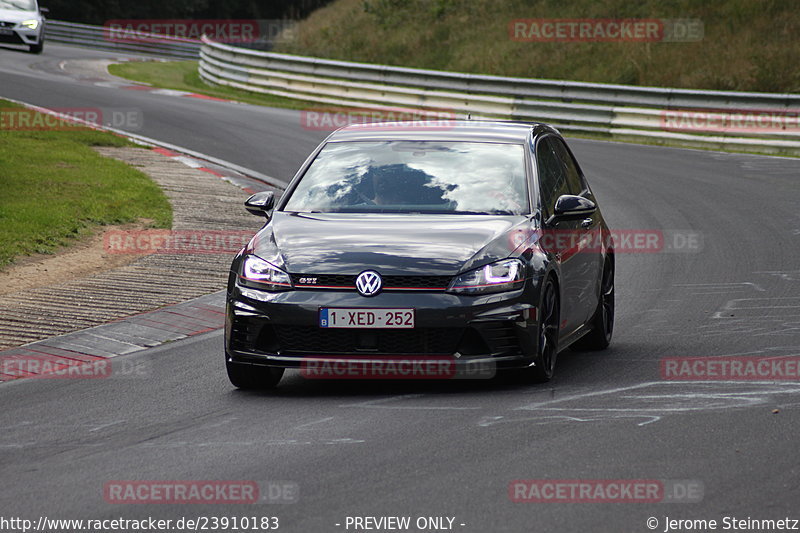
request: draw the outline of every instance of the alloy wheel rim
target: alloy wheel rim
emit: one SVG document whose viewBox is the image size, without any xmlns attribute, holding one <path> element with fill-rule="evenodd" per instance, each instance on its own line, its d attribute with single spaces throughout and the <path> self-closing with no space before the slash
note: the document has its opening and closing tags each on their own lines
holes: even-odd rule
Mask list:
<svg viewBox="0 0 800 533">
<path fill-rule="evenodd" d="M 545 294 L 544 300 L 542 325 L 540 337 L 540 349 L 543 368 L 548 375 L 551 373 L 555 357 L 556 336 L 558 333 L 558 315 L 554 289 L 552 283 L 548 283 Z"/>
<path fill-rule="evenodd" d="M 603 320 L 603 326 L 606 337 L 610 337 L 613 331 L 614 317 L 614 292 L 613 267 L 609 266 L 605 270 L 603 278 L 602 304 Z"/>
</svg>

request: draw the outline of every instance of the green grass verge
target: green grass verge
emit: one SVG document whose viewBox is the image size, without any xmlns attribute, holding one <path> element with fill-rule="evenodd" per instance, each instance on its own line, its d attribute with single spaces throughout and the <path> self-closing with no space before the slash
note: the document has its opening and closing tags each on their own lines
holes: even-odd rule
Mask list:
<svg viewBox="0 0 800 533">
<path fill-rule="evenodd" d="M 152 220 L 152 227 L 171 228 L 172 209 L 162 190 L 146 175 L 125 163 L 99 155 L 91 146 L 136 146 L 125 139 L 112 134 L 74 126 L 43 131 L 25 131 L 12 127 L 21 115 L 34 124 L 41 115 L 0 99 L 0 234 L 0 269 L 7 268 L 17 257 L 38 253 L 52 253 L 60 247 L 73 244 L 90 235 L 101 225 L 130 223 L 142 219 Z"/>
<path fill-rule="evenodd" d="M 225 87 L 210 86 L 201 79 L 198 72 L 198 61 L 178 61 L 172 62 L 152 61 L 130 62 L 110 65 L 108 69 L 112 75 L 162 88 L 186 91 L 224 99 L 228 99 L 252 104 L 293 109 L 303 109 L 309 107 L 309 103 L 297 100 Z"/>
</svg>

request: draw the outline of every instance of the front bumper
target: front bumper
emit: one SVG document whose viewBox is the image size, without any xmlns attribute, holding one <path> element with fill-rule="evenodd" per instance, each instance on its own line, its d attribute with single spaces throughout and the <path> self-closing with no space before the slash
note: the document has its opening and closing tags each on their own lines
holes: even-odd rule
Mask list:
<svg viewBox="0 0 800 533">
<path fill-rule="evenodd" d="M 6 44 L 29 45 L 37 45 L 42 41 L 43 33 L 43 25 L 41 24 L 35 29 L 31 29 L 16 23 L 14 26 L 7 26 L 12 23 L 6 23 L 0 29 L 0 43 Z"/>
<path fill-rule="evenodd" d="M 228 293 L 225 335 L 226 356 L 229 362 L 279 367 L 300 367 L 310 362 L 368 360 L 385 361 L 401 361 L 408 357 L 452 358 L 456 366 L 489 363 L 499 368 L 529 366 L 537 349 L 537 314 L 534 302 L 538 302 L 538 284 L 530 280 L 521 290 L 482 296 L 465 296 L 436 292 L 384 292 L 374 297 L 365 298 L 353 291 L 315 290 L 300 290 L 272 293 L 242 287 L 234 282 Z M 356 308 L 414 308 L 416 316 L 414 329 L 335 329 L 319 327 L 319 310 L 325 307 Z"/>
</svg>

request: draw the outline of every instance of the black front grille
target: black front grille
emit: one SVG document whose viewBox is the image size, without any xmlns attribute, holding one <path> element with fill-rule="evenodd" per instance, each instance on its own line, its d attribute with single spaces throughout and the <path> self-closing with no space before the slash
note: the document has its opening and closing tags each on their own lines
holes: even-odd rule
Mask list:
<svg viewBox="0 0 800 533">
<path fill-rule="evenodd" d="M 314 326 L 276 325 L 263 317 L 249 316 L 237 316 L 233 321 L 230 333 L 231 349 L 275 354 L 306 355 L 348 354 L 450 355 L 457 352 L 466 356 L 490 355 L 495 356 L 517 354 L 522 352 L 521 338 L 514 323 L 506 321 L 495 321 L 479 322 L 465 328 L 372 329 L 351 329 L 321 328 Z"/>
<path fill-rule="evenodd" d="M 4 34 L 0 35 L 0 43 L 9 44 L 25 44 L 25 43 L 18 33 L 12 30 L 10 34 Z"/>
<path fill-rule="evenodd" d="M 383 278 L 383 285 L 385 289 L 394 288 L 407 288 L 430 289 L 446 289 L 449 285 L 452 279 L 450 276 L 387 276 Z"/>
<path fill-rule="evenodd" d="M 382 276 L 383 290 L 401 289 L 434 290 L 445 290 L 448 286 L 453 277 L 447 276 L 394 275 Z M 355 282 L 357 275 L 345 275 L 323 274 L 319 275 L 309 274 L 291 274 L 292 282 L 297 286 L 309 288 L 313 287 L 355 289 Z"/>
<path fill-rule="evenodd" d="M 0 21 L 0 28 L 10 28 L 15 26 L 15 22 Z"/>
<path fill-rule="evenodd" d="M 333 354 L 346 354 L 363 353 L 420 355 L 435 354 L 453 354 L 463 333 L 463 328 L 419 328 L 411 330 L 378 330 L 332 329 L 302 326 L 276 325 L 274 328 L 277 335 L 282 353 L 299 353 L 312 355 Z"/>
</svg>

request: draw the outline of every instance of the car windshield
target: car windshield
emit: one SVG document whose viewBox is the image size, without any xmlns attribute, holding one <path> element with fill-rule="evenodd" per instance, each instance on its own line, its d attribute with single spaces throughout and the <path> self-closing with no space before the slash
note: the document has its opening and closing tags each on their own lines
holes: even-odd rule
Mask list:
<svg viewBox="0 0 800 533">
<path fill-rule="evenodd" d="M 378 142 L 330 142 L 321 150 L 289 198 L 283 210 L 295 212 L 432 213 L 459 213 L 516 215 L 529 213 L 523 145 L 474 142 L 408 141 L 382 141 Z"/>
<path fill-rule="evenodd" d="M 22 10 L 25 11 L 36 11 L 36 5 L 35 0 L 0 0 L 0 9 Z"/>
</svg>

